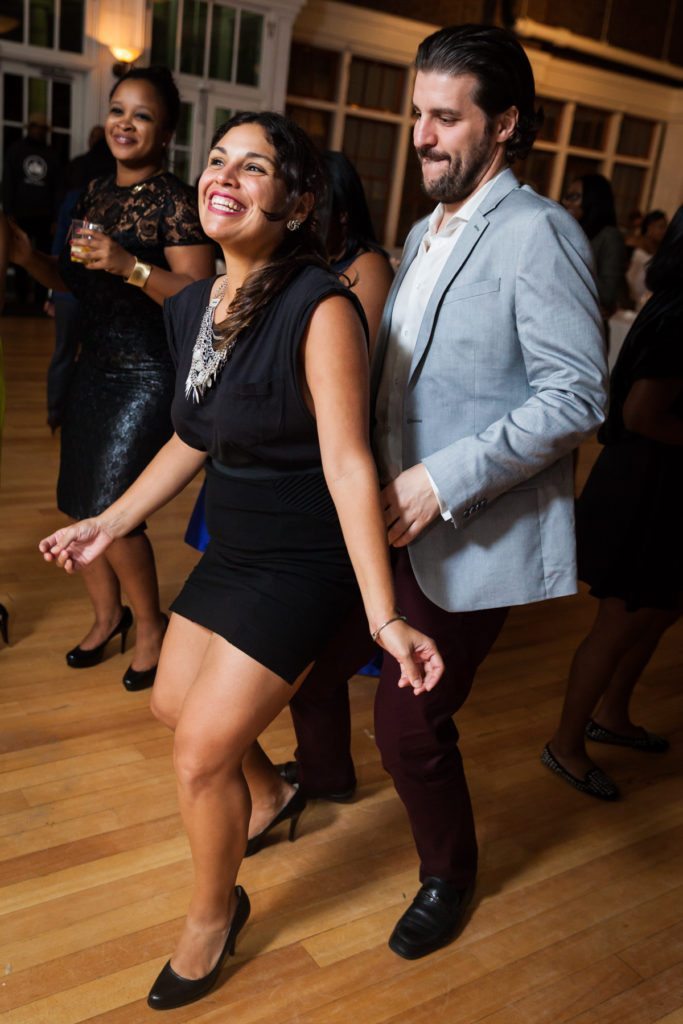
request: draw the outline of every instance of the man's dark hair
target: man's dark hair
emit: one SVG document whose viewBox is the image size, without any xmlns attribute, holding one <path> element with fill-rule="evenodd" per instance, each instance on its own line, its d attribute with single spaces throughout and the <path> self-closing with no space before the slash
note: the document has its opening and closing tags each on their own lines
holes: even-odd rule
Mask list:
<svg viewBox="0 0 683 1024">
<path fill-rule="evenodd" d="M 514 132 L 506 144 L 506 156 L 509 164 L 527 155 L 543 122 L 543 112 L 535 110 L 535 86 L 532 68 L 524 50 L 515 35 L 506 29 L 486 25 L 466 24 L 441 29 L 423 40 L 418 49 L 415 64 L 417 71 L 444 73 L 452 76 L 470 74 L 476 78 L 477 84 L 473 99 L 490 120 L 514 105 L 519 113 L 518 122 Z"/>
</svg>

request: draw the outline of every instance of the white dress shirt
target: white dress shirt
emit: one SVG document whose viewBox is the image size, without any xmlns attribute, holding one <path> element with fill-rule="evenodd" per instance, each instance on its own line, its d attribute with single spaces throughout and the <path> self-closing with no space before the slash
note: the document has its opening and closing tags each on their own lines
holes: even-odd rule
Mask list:
<svg viewBox="0 0 683 1024">
<path fill-rule="evenodd" d="M 443 204 L 439 204 L 430 217 L 427 229 L 415 257 L 405 275 L 395 299 L 375 410 L 376 424 L 374 434 L 374 447 L 381 484 L 385 485 L 402 473 L 402 420 L 403 404 L 412 358 L 423 316 L 433 289 L 464 228 L 500 175 L 496 175 L 471 195 L 459 210 L 442 223 L 444 212 Z M 451 520 L 451 514 L 444 505 L 434 482 L 429 476 L 445 520 Z"/>
</svg>

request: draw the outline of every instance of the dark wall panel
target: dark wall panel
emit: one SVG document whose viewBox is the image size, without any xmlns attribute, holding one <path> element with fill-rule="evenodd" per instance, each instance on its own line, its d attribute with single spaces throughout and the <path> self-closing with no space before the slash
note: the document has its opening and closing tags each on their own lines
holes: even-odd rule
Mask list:
<svg viewBox="0 0 683 1024">
<path fill-rule="evenodd" d="M 397 16 L 425 22 L 440 26 L 470 22 L 485 22 L 489 5 L 486 0 L 424 0 L 418 5 L 412 0 L 345 0 L 353 5 Z"/>
<path fill-rule="evenodd" d="M 518 5 L 523 9 L 519 12 L 530 18 L 553 27 L 562 27 L 581 35 L 596 39 L 601 38 L 605 16 L 606 0 L 549 0 L 527 0 L 526 4 Z"/>
<path fill-rule="evenodd" d="M 662 58 L 663 54 L 670 9 L 672 5 L 671 0 L 647 0 L 647 4 L 643 5 L 643 0 L 614 0 L 611 12 L 607 36 L 609 43 L 653 58 Z"/>
</svg>

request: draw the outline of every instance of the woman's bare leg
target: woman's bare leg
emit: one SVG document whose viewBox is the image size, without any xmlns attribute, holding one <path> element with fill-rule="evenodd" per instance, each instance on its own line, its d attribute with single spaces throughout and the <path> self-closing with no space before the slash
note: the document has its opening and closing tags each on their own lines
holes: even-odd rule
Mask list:
<svg viewBox="0 0 683 1024">
<path fill-rule="evenodd" d="M 627 612 L 624 601 L 611 598 L 600 601 L 594 625 L 575 653 L 571 668 L 559 725 L 550 742 L 552 752 L 565 768 L 579 778 L 596 765 L 586 753 L 584 733 L 586 725 L 599 699 L 607 689 L 619 665 L 650 635 L 658 614 L 656 609 L 641 609 L 635 612 Z"/>
<path fill-rule="evenodd" d="M 251 811 L 248 830 L 248 838 L 258 835 L 277 815 L 293 796 L 295 789 L 281 777 L 257 740 L 248 749 L 243 759 L 242 768 L 251 796 Z"/>
<path fill-rule="evenodd" d="M 132 607 L 136 624 L 136 642 L 132 657 L 131 664 L 134 670 L 143 671 L 152 668 L 158 663 L 164 631 L 164 621 L 161 613 L 156 569 L 153 550 L 145 533 L 122 538 L 114 542 L 107 551 L 105 557 L 116 576 Z"/>
<path fill-rule="evenodd" d="M 617 667 L 608 686 L 601 699 L 593 717 L 596 722 L 615 733 L 637 737 L 643 734 L 642 727 L 633 723 L 630 714 L 630 702 L 634 688 L 653 655 L 665 631 L 678 620 L 681 614 L 680 610 L 654 610 L 652 626 L 639 642 L 635 644 L 624 654 Z"/>
<path fill-rule="evenodd" d="M 179 709 L 175 734 L 174 757 L 181 814 L 189 837 L 195 871 L 195 877 L 189 911 L 171 964 L 175 972 L 188 979 L 202 977 L 212 969 L 221 953 L 234 910 L 234 883 L 246 846 L 251 800 L 242 768 L 243 758 L 258 736 L 286 705 L 295 689 L 250 657 L 196 624 L 174 616 L 166 638 L 152 701 L 153 711 L 170 725 Z M 195 676 L 188 686 L 187 674 L 197 665 Z M 182 675 L 176 669 L 183 662 Z"/>
<path fill-rule="evenodd" d="M 118 577 L 105 558 L 100 558 L 81 571 L 81 575 L 95 613 L 95 621 L 79 645 L 84 650 L 90 650 L 102 644 L 120 621 L 122 613 L 121 594 Z"/>
</svg>

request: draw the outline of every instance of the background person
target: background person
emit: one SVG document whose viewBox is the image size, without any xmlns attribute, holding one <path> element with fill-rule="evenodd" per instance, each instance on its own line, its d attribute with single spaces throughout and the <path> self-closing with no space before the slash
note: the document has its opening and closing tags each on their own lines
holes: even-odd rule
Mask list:
<svg viewBox="0 0 683 1024">
<path fill-rule="evenodd" d="M 45 253 L 50 251 L 53 229 L 57 211 L 59 193 L 62 183 L 62 165 L 59 155 L 48 143 L 49 124 L 44 114 L 36 112 L 30 115 L 25 136 L 8 147 L 4 158 L 2 189 L 3 209 L 26 233 L 34 246 Z M 15 274 L 15 292 L 19 307 L 27 305 L 29 280 L 23 268 L 17 267 Z M 41 288 L 36 291 L 34 303 L 40 309 L 45 298 L 45 289 Z"/>
<path fill-rule="evenodd" d="M 544 763 L 581 792 L 610 801 L 620 796 L 617 785 L 597 767 L 585 749 L 585 738 L 656 754 L 668 749 L 668 742 L 634 723 L 628 710 L 632 693 L 666 629 L 677 620 L 683 607 L 683 532 L 680 527 L 683 496 L 683 206 L 676 213 L 646 273 L 646 284 L 653 294 L 629 332 L 612 373 L 608 419 L 598 435 L 604 446 L 577 504 L 577 532 L 580 578 L 591 585 L 590 593 L 599 600 L 595 622 L 573 658 L 560 722 L 543 755 Z"/>
<path fill-rule="evenodd" d="M 247 843 L 251 788 L 283 783 L 253 746 L 259 734 L 287 703 L 346 607 L 356 599 L 355 570 L 372 632 L 403 666 L 398 683 L 421 697 L 437 682 L 443 666 L 432 644 L 396 611 L 376 473 L 369 446 L 367 353 L 361 311 L 354 295 L 328 270 L 311 212 L 324 184 L 315 148 L 300 128 L 277 113 L 238 113 L 217 130 L 198 191 L 203 227 L 223 248 L 227 275 L 190 286 L 166 305 L 166 323 L 178 370 L 173 412 L 176 433 L 124 496 L 101 515 L 57 532 L 40 544 L 42 552 L 69 570 L 89 562 L 192 480 L 209 455 L 207 505 L 211 543 L 175 601 L 153 695 L 153 712 L 175 731 L 174 758 L 182 817 L 189 834 L 195 873 L 189 911 L 176 951 L 157 979 L 147 1000 L 153 1008 L 168 1009 L 194 1001 L 209 991 L 249 914 L 249 897 L 234 883 Z M 296 822 L 303 803 L 296 789 L 280 815 Z"/>
<path fill-rule="evenodd" d="M 75 520 L 100 513 L 128 487 L 172 433 L 170 411 L 174 377 L 160 304 L 191 281 L 208 276 L 214 267 L 212 250 L 201 231 L 193 191 L 163 167 L 165 152 L 178 120 L 180 96 L 167 68 L 137 68 L 124 75 L 112 89 L 105 127 L 107 142 L 116 161 L 116 174 L 92 181 L 74 209 L 75 216 L 103 226 L 103 232 L 92 232 L 85 263 L 72 261 L 67 246 L 58 261 L 30 249 L 26 237 L 17 233 L 14 258 L 47 285 L 62 291 L 69 287 L 81 304 L 82 350 L 68 393 L 61 433 L 61 454 L 57 496 L 59 509 Z M 78 645 L 66 654 L 68 665 L 85 669 L 101 661 L 108 641 L 121 634 L 123 648 L 132 620 L 131 611 L 121 605 L 124 590 L 133 609 L 137 626 L 135 651 L 122 682 L 131 691 L 153 684 L 165 623 L 160 608 L 154 556 L 143 524 L 136 523 L 129 535 L 118 537 L 104 556 L 82 573 L 93 608 L 94 622 Z"/>
<path fill-rule="evenodd" d="M 650 295 L 645 280 L 647 266 L 654 255 L 657 251 L 667 229 L 668 221 L 666 214 L 660 210 L 654 210 L 647 214 L 642 220 L 638 242 L 632 253 L 627 272 L 626 277 L 632 299 L 636 310 L 640 311 Z"/>
<path fill-rule="evenodd" d="M 578 220 L 590 241 L 594 259 L 594 268 L 599 300 L 606 332 L 608 320 L 617 309 L 626 291 L 624 274 L 626 269 L 625 244 L 617 223 L 614 196 L 610 182 L 601 174 L 587 174 L 574 179 L 562 199 L 564 207 Z"/>
</svg>

